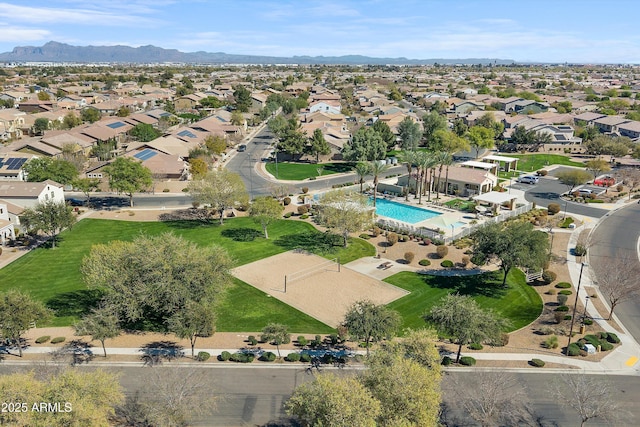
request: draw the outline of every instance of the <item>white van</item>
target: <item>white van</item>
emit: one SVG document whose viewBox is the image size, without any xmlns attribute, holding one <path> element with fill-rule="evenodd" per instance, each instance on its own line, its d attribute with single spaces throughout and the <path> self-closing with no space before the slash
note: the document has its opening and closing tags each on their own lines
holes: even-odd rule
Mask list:
<svg viewBox="0 0 640 427">
<path fill-rule="evenodd" d="M 539 180 L 539 178 L 535 176 L 520 176 L 519 178 L 518 176 L 517 182 L 521 183 L 532 184 L 537 184 Z"/>
</svg>

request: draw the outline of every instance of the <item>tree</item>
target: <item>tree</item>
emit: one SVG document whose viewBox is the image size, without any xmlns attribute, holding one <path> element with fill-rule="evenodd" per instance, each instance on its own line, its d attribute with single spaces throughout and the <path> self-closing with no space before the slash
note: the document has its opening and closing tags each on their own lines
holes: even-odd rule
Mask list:
<svg viewBox="0 0 640 427">
<path fill-rule="evenodd" d="M 183 308 L 177 311 L 168 321 L 168 329 L 180 339 L 189 339 L 191 348 L 191 356 L 195 358 L 195 344 L 198 337 L 205 337 L 210 336 L 214 333 L 216 317 L 213 306 L 205 300 L 197 302 L 192 300 L 188 300 Z"/>
<path fill-rule="evenodd" d="M 26 229 L 30 232 L 36 232 L 41 231 L 46 234 L 51 238 L 52 249 L 54 249 L 56 237 L 64 228 L 69 228 L 76 222 L 76 218 L 73 214 L 72 208 L 63 202 L 58 202 L 50 200 L 43 203 L 36 204 L 33 208 L 29 208 L 25 210 L 21 217 L 23 223 Z"/>
<path fill-rule="evenodd" d="M 287 126 L 280 132 L 279 137 L 278 149 L 287 153 L 293 157 L 302 155 L 304 152 L 307 145 L 308 139 L 305 132 L 302 128 L 300 122 L 296 119 L 291 119 L 287 122 Z"/>
<path fill-rule="evenodd" d="M 455 363 L 459 362 L 462 346 L 471 343 L 480 343 L 487 340 L 498 340 L 503 329 L 508 325 L 506 321 L 490 311 L 484 310 L 470 297 L 454 294 L 448 294 L 435 305 L 431 309 L 424 319 L 435 326 L 439 333 L 449 337 L 458 345 L 458 350 Z"/>
<path fill-rule="evenodd" d="M 93 310 L 90 314 L 83 317 L 74 327 L 77 335 L 91 335 L 93 340 L 98 340 L 102 345 L 105 358 L 107 355 L 105 341 L 119 336 L 121 332 L 118 317 L 112 309 L 103 306 Z"/>
<path fill-rule="evenodd" d="M 458 136 L 463 136 L 468 132 L 469 128 L 465 123 L 463 119 L 459 118 L 459 119 L 454 120 L 452 131 Z"/>
<path fill-rule="evenodd" d="M 493 147 L 494 143 L 494 134 L 492 130 L 481 126 L 472 126 L 465 135 L 470 145 L 474 148 L 476 153 L 475 158 L 477 158 L 479 154 L 481 148 L 489 149 Z"/>
<path fill-rule="evenodd" d="M 116 115 L 118 117 L 128 117 L 131 113 L 130 109 L 129 108 L 125 106 L 122 106 L 117 110 Z"/>
<path fill-rule="evenodd" d="M 403 150 L 415 150 L 419 146 L 420 140 L 422 136 L 422 132 L 419 124 L 415 122 L 409 117 L 405 117 L 398 125 L 398 132 L 401 142 L 401 146 Z"/>
<path fill-rule="evenodd" d="M 615 424 L 619 419 L 621 415 L 621 409 L 619 403 L 613 398 L 610 385 L 605 381 L 600 378 L 596 379 L 590 379 L 585 373 L 578 373 L 576 374 L 564 374 L 555 382 L 553 393 L 555 398 L 565 406 L 571 408 L 577 412 L 581 421 L 581 427 L 585 425 L 590 419 L 598 419 L 608 424 L 610 423 Z"/>
<path fill-rule="evenodd" d="M 90 206 L 90 199 L 91 193 L 97 190 L 101 182 L 99 178 L 78 178 L 74 180 L 73 179 L 72 184 L 73 188 L 79 190 L 84 194 L 86 198 L 86 202 L 87 206 Z"/>
<path fill-rule="evenodd" d="M 85 122 L 94 123 L 99 120 L 100 120 L 101 116 L 101 114 L 99 110 L 93 107 L 85 107 L 81 112 L 81 120 Z"/>
<path fill-rule="evenodd" d="M 39 91 L 37 95 L 38 100 L 43 101 L 49 101 L 50 99 L 50 97 L 49 93 L 43 91 Z"/>
<path fill-rule="evenodd" d="M 283 135 L 285 130 L 288 126 L 288 121 L 282 115 L 277 115 L 268 121 L 268 126 L 271 131 L 279 138 Z"/>
<path fill-rule="evenodd" d="M 627 257 L 616 257 L 601 264 L 601 268 L 597 272 L 597 283 L 600 291 L 608 300 L 610 307 L 608 318 L 610 320 L 615 308 L 619 304 L 631 300 L 635 300 L 640 294 L 640 281 L 637 280 L 640 275 L 640 269 L 636 261 Z"/>
<path fill-rule="evenodd" d="M 371 174 L 371 170 L 370 163 L 366 162 L 358 162 L 355 167 L 354 169 L 358 178 L 358 182 L 360 185 L 360 193 L 363 193 L 363 188 L 364 180 L 366 176 Z"/>
<path fill-rule="evenodd" d="M 248 112 L 252 104 L 251 96 L 251 92 L 242 85 L 237 85 L 234 89 L 233 95 L 235 102 L 235 108 L 241 112 Z"/>
<path fill-rule="evenodd" d="M 73 112 L 69 112 L 64 116 L 63 121 L 63 128 L 66 129 L 71 129 L 82 124 L 82 119 L 81 119 Z"/>
<path fill-rule="evenodd" d="M 320 128 L 315 129 L 311 138 L 309 138 L 309 144 L 307 147 L 308 152 L 316 157 L 316 163 L 320 162 L 319 161 L 319 155 L 326 155 L 331 153 L 331 149 L 322 132 Z"/>
<path fill-rule="evenodd" d="M 15 289 L 11 289 L 0 295 L 0 328 L 1 336 L 13 342 L 18 348 L 20 358 L 23 354 L 22 349 L 23 345 L 21 339 L 22 335 L 34 325 L 36 321 L 45 322 L 51 313 L 40 301 L 33 300 L 29 295 Z"/>
<path fill-rule="evenodd" d="M 376 205 L 377 191 L 380 176 L 389 169 L 390 166 L 383 161 L 378 160 L 374 160 L 369 162 L 370 168 L 370 174 L 374 176 L 373 184 L 374 186 L 373 203 L 374 209 Z"/>
<path fill-rule="evenodd" d="M 521 267 L 535 269 L 541 269 L 546 264 L 549 244 L 547 233 L 535 229 L 531 223 L 520 221 L 510 221 L 505 223 L 493 223 L 478 228 L 474 235 L 474 244 L 473 248 L 474 256 L 479 263 L 483 263 L 493 259 L 497 259 L 503 272 L 502 287 L 506 286 L 506 279 L 509 272 L 513 267 Z"/>
<path fill-rule="evenodd" d="M 366 300 L 362 300 L 354 303 L 347 311 L 343 324 L 348 330 L 349 334 L 359 340 L 364 340 L 368 357 L 369 351 L 370 343 L 375 343 L 385 339 L 390 339 L 396 334 L 400 324 L 400 317 L 397 312 L 389 309 L 383 305 L 377 305 L 370 301 Z"/>
<path fill-rule="evenodd" d="M 262 329 L 261 339 L 262 341 L 271 343 L 276 345 L 278 354 L 278 357 L 280 357 L 279 346 L 290 342 L 290 334 L 286 325 L 275 323 L 270 323 Z"/>
<path fill-rule="evenodd" d="M 64 143 L 61 148 L 62 154 L 61 159 L 70 163 L 75 167 L 78 172 L 82 171 L 87 158 L 82 149 L 78 144 L 74 143 Z"/>
<path fill-rule="evenodd" d="M 32 182 L 41 182 L 47 180 L 52 180 L 63 185 L 70 184 L 78 175 L 78 169 L 70 162 L 65 160 L 46 157 L 35 157 L 28 161 L 24 166 L 24 170 L 27 175 L 28 180 Z"/>
<path fill-rule="evenodd" d="M 226 148 L 227 148 L 227 144 L 226 140 L 222 137 L 218 135 L 209 135 L 204 139 L 204 143 L 207 149 L 212 153 L 216 155 L 220 155 L 225 152 Z"/>
<path fill-rule="evenodd" d="M 189 161 L 190 171 L 193 179 L 202 179 L 207 174 L 208 170 L 208 166 L 206 162 L 202 158 L 198 157 L 191 158 L 190 156 Z"/>
<path fill-rule="evenodd" d="M 119 157 L 104 168 L 104 172 L 109 176 L 109 184 L 110 188 L 123 193 L 129 196 L 130 206 L 133 207 L 133 194 L 149 187 L 152 185 L 151 171 L 134 158 L 126 157 Z"/>
<path fill-rule="evenodd" d="M 591 176 L 587 171 L 580 169 L 573 169 L 569 170 L 562 170 L 555 175 L 559 182 L 560 182 L 566 186 L 569 194 L 573 192 L 574 188 L 587 182 L 588 182 Z"/>
<path fill-rule="evenodd" d="M 396 143 L 396 137 L 391 130 L 387 123 L 380 120 L 378 120 L 370 127 L 377 133 L 378 133 L 386 145 L 387 150 L 393 149 Z"/>
<path fill-rule="evenodd" d="M 177 312 L 187 307 L 189 301 L 199 302 L 206 301 L 213 303 L 231 282 L 230 269 L 231 261 L 226 251 L 218 246 L 212 245 L 202 247 L 170 233 L 154 236 L 140 235 L 130 242 L 114 241 L 107 244 L 94 245 L 89 254 L 83 259 L 81 269 L 85 283 L 91 288 L 103 290 L 105 295 L 103 301 L 106 306 L 113 308 L 124 326 L 134 326 L 140 322 L 146 321 L 157 327 L 165 328 L 170 318 Z"/>
<path fill-rule="evenodd" d="M 37 118 L 34 123 L 33 129 L 34 133 L 38 134 L 39 135 L 43 135 L 45 131 L 49 129 L 49 119 L 41 117 L 42 118 Z"/>
<path fill-rule="evenodd" d="M 25 373 L 18 373 L 0 376 L 0 393 L 7 402 L 29 402 L 27 410 L 13 413 L 3 413 L 0 417 L 0 422 L 7 425 L 60 427 L 67 426 L 84 426 L 107 427 L 112 425 L 111 418 L 114 414 L 114 407 L 124 400 L 124 395 L 118 380 L 118 375 L 109 373 L 99 370 L 85 372 L 72 369 L 66 369 L 61 372 L 39 379 L 33 371 Z M 40 402 L 61 403 L 60 411 L 46 411 L 34 410 L 33 405 Z"/>
<path fill-rule="evenodd" d="M 319 223 L 329 228 L 336 229 L 341 235 L 343 239 L 343 247 L 347 246 L 349 233 L 352 233 L 368 229 L 373 223 L 373 217 L 374 211 L 368 204 L 368 198 L 362 194 L 350 192 L 343 190 L 334 190 L 324 194 L 320 201 L 317 217 Z"/>
<path fill-rule="evenodd" d="M 280 202 L 272 197 L 268 196 L 261 196 L 263 197 L 258 197 L 253 201 L 249 210 L 249 214 L 257 224 L 260 224 L 264 233 L 265 239 L 269 239 L 267 228 L 270 224 L 278 220 L 280 217 L 284 208 Z"/>
<path fill-rule="evenodd" d="M 224 215 L 227 209 L 231 208 L 237 205 L 247 205 L 249 197 L 244 183 L 238 174 L 231 172 L 226 169 L 209 171 L 202 179 L 190 182 L 188 186 L 189 192 L 195 201 L 203 205 L 207 205 L 220 215 L 220 224 L 224 223 Z"/>
<path fill-rule="evenodd" d="M 430 113 L 423 116 L 423 136 L 428 147 L 432 144 L 435 133 L 440 130 L 447 130 L 447 122 L 446 118 L 435 111 L 430 112 Z"/>
<path fill-rule="evenodd" d="M 338 376 L 331 374 L 322 374 L 316 376 L 315 380 L 298 386 L 291 397 L 286 403 L 286 410 L 289 415 L 295 416 L 301 421 L 303 426 L 360 427 L 373 427 L 377 425 L 376 420 L 381 413 L 381 405 L 361 383 L 358 379 L 351 377 Z"/>
<path fill-rule="evenodd" d="M 494 139 L 499 138 L 502 134 L 504 130 L 504 125 L 502 122 L 496 121 L 493 113 L 487 112 L 480 117 L 475 123 L 476 126 L 480 126 L 484 127 L 493 131 L 494 135 Z"/>
<path fill-rule="evenodd" d="M 160 131 L 154 128 L 151 124 L 139 123 L 132 128 L 128 133 L 136 140 L 142 142 L 148 142 L 153 140 L 157 138 L 161 135 Z"/>
<path fill-rule="evenodd" d="M 369 161 L 383 159 L 386 157 L 387 146 L 380 134 L 370 128 L 362 127 L 354 134 L 351 140 L 344 145 L 342 150 L 343 158 L 348 161 Z"/>
<path fill-rule="evenodd" d="M 593 159 L 585 162 L 585 166 L 586 170 L 591 172 L 595 179 L 598 175 L 611 169 L 610 164 L 606 160 L 600 159 Z"/>
<path fill-rule="evenodd" d="M 243 126 L 245 122 L 245 118 L 240 110 L 234 110 L 232 113 L 230 121 L 232 125 L 239 126 Z"/>
</svg>

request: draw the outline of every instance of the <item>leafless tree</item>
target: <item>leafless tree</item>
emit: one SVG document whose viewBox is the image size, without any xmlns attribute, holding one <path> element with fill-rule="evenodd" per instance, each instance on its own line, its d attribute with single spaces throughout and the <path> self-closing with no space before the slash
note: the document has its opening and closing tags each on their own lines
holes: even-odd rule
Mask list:
<svg viewBox="0 0 640 427">
<path fill-rule="evenodd" d="M 635 188 L 640 182 L 640 170 L 633 168 L 623 168 L 619 174 L 623 184 L 627 186 L 629 195 L 629 200 L 631 199 L 632 193 Z"/>
<path fill-rule="evenodd" d="M 583 373 L 581 374 L 566 374 L 559 376 L 559 378 L 554 384 L 554 393 L 556 398 L 565 406 L 573 409 L 579 414 L 581 421 L 581 427 L 585 425 L 590 419 L 597 419 L 614 426 L 621 414 L 621 410 L 619 404 L 612 396 L 611 391 L 611 387 L 607 381 L 600 378 L 590 378 Z"/>
<path fill-rule="evenodd" d="M 500 372 L 478 372 L 471 376 L 453 376 L 451 382 L 454 392 L 466 418 L 470 418 L 482 426 L 510 425 L 527 426 L 540 425 L 526 399 L 526 394 L 523 387 L 519 384 L 515 375 L 502 371 Z"/>
<path fill-rule="evenodd" d="M 640 282 L 637 277 L 640 277 L 640 268 L 635 260 L 626 256 L 613 258 L 608 262 L 602 263 L 597 273 L 597 283 L 600 291 L 608 300 L 610 307 L 610 311 L 608 317 L 610 319 L 616 306 L 621 303 L 640 296 Z"/>
</svg>

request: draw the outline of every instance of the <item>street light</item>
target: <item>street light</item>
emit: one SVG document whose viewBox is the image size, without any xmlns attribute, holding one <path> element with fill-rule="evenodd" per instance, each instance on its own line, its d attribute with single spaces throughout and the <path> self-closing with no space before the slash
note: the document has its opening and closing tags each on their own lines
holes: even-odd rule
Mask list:
<svg viewBox="0 0 640 427">
<path fill-rule="evenodd" d="M 568 351 L 571 340 L 575 321 L 575 317 L 577 306 L 578 299 L 584 267 L 587 266 L 588 268 L 588 264 L 582 261 L 579 278 L 574 305 L 569 334 L 567 348 L 565 352 L 568 356 Z M 585 309 L 586 312 L 586 306 Z"/>
</svg>

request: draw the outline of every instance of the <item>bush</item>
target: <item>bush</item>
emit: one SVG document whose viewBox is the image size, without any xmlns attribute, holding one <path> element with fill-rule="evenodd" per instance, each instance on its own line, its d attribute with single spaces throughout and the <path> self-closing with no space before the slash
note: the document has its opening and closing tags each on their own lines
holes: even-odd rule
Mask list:
<svg viewBox="0 0 640 427">
<path fill-rule="evenodd" d="M 285 197 L 283 200 L 283 202 L 284 206 L 288 206 L 291 202 L 291 198 L 289 197 Z"/>
<path fill-rule="evenodd" d="M 567 312 L 569 311 L 569 307 L 565 305 L 561 305 L 554 310 L 557 312 Z"/>
<path fill-rule="evenodd" d="M 255 336 L 251 335 L 249 335 L 247 340 L 249 344 L 253 346 L 257 345 L 258 341 Z"/>
<path fill-rule="evenodd" d="M 448 253 L 448 247 L 443 244 L 439 245 L 438 245 L 436 249 L 436 253 L 439 258 L 444 258 Z"/>
<path fill-rule="evenodd" d="M 372 232 L 374 236 L 374 237 L 378 237 L 382 232 L 382 231 L 383 230 L 376 226 L 377 227 L 374 227 Z"/>
<path fill-rule="evenodd" d="M 283 215 L 285 219 L 286 218 L 290 218 L 292 216 L 292 212 L 288 212 Z"/>
<path fill-rule="evenodd" d="M 591 344 L 595 347 L 597 348 L 601 343 L 597 336 L 593 335 L 589 334 L 591 335 L 585 335 L 584 338 L 585 341 Z"/>
<path fill-rule="evenodd" d="M 476 362 L 475 358 L 468 356 L 465 356 L 461 357 L 459 362 L 461 365 L 468 366 L 473 366 L 477 363 Z"/>
<path fill-rule="evenodd" d="M 406 252 L 404 255 L 404 260 L 409 264 L 412 262 L 415 257 L 415 254 L 412 252 Z"/>
<path fill-rule="evenodd" d="M 370 235 L 366 233 L 363 233 L 359 235 L 359 238 L 366 240 L 368 240 L 372 237 Z"/>
<path fill-rule="evenodd" d="M 299 353 L 291 353 L 286 356 L 285 355 L 285 360 L 291 362 L 296 362 L 300 361 L 300 357 L 301 357 Z"/>
<path fill-rule="evenodd" d="M 250 353 L 245 353 L 239 352 L 231 355 L 230 360 L 235 362 L 242 363 L 249 363 L 253 361 L 255 357 L 254 355 Z"/>
<path fill-rule="evenodd" d="M 453 362 L 453 360 L 448 356 L 444 356 L 441 363 L 444 366 L 450 366 Z"/>
<path fill-rule="evenodd" d="M 387 241 L 390 246 L 391 246 L 395 245 L 398 241 L 399 237 L 398 236 L 395 232 L 390 232 L 387 236 Z"/>
<path fill-rule="evenodd" d="M 509 335 L 510 334 L 502 332 L 504 333 L 501 333 L 498 339 L 490 342 L 490 345 L 496 347 L 500 347 L 508 345 L 509 341 Z"/>
<path fill-rule="evenodd" d="M 440 264 L 441 266 L 445 268 L 449 268 L 454 267 L 454 263 L 450 260 L 443 260 Z"/>
<path fill-rule="evenodd" d="M 164 188 L 162 191 L 165 193 L 169 193 L 170 191 L 170 189 L 168 188 Z"/>
<path fill-rule="evenodd" d="M 583 322 L 584 325 L 588 326 L 593 325 L 593 320 L 589 318 L 585 318 Z"/>
<path fill-rule="evenodd" d="M 578 344 L 574 343 L 572 343 L 568 346 L 566 354 L 569 356 L 576 356 L 580 355 L 581 351 L 581 350 Z"/>
<path fill-rule="evenodd" d="M 572 291 L 567 289 L 563 289 L 558 292 L 559 295 L 565 295 L 567 296 L 572 294 Z"/>
<path fill-rule="evenodd" d="M 262 354 L 259 359 L 260 361 L 271 362 L 276 361 L 274 360 L 278 357 L 272 352 L 266 352 Z"/>
<path fill-rule="evenodd" d="M 479 343 L 472 343 L 468 345 L 468 348 L 472 350 L 481 350 L 483 349 L 483 345 Z"/>
<path fill-rule="evenodd" d="M 548 171 L 543 169 L 538 171 L 535 173 L 539 176 L 547 176 L 548 172 Z"/>
<path fill-rule="evenodd" d="M 309 363 L 311 360 L 311 356 L 307 353 L 302 353 L 300 356 L 300 361 L 304 363 Z"/>
<path fill-rule="evenodd" d="M 606 341 L 602 340 L 604 341 L 600 341 L 600 347 L 601 351 L 608 351 L 612 350 L 614 346 L 610 343 L 607 341 Z"/>
<path fill-rule="evenodd" d="M 587 251 L 586 247 L 585 246 L 581 244 L 577 244 L 574 249 L 574 252 L 575 256 L 582 256 L 586 255 Z"/>
<path fill-rule="evenodd" d="M 202 351 L 201 351 L 197 354 L 196 359 L 197 361 L 201 361 L 202 362 L 207 361 L 210 357 L 210 353 Z"/>
<path fill-rule="evenodd" d="M 56 337 L 51 340 L 51 344 L 56 344 L 61 343 L 65 341 L 65 337 Z"/>
<path fill-rule="evenodd" d="M 470 262 L 470 257 L 468 255 L 464 255 L 461 259 L 461 262 L 464 267 L 466 267 Z"/>
<path fill-rule="evenodd" d="M 300 335 L 302 336 L 298 336 L 296 342 L 297 340 L 298 345 L 302 347 L 306 346 L 308 344 L 308 340 L 304 336 Z"/>
<path fill-rule="evenodd" d="M 557 300 L 558 304 L 562 306 L 566 305 L 567 299 L 568 301 L 568 296 L 563 294 L 559 294 L 558 296 L 557 294 Z"/>
<path fill-rule="evenodd" d="M 222 351 L 220 355 L 218 356 L 218 360 L 222 361 L 226 361 L 230 360 L 231 356 L 232 356 L 230 352 L 226 351 Z"/>
<path fill-rule="evenodd" d="M 299 215 L 307 214 L 309 210 L 309 206 L 307 205 L 301 205 L 297 207 L 297 211 Z"/>
<path fill-rule="evenodd" d="M 545 293 L 549 295 L 554 295 L 556 294 L 556 290 L 554 289 L 550 289 Z"/>
<path fill-rule="evenodd" d="M 335 362 L 336 358 L 333 354 L 329 353 L 325 353 L 322 358 L 322 363 L 327 364 L 332 364 Z"/>
<path fill-rule="evenodd" d="M 35 341 L 36 344 L 40 344 L 48 342 L 50 340 L 50 336 L 42 336 L 38 338 Z"/>
<path fill-rule="evenodd" d="M 620 343 L 620 338 L 614 333 L 608 332 L 606 340 L 610 343 L 616 344 Z"/>
<path fill-rule="evenodd" d="M 432 243 L 431 239 L 428 238 L 424 238 L 423 240 L 423 244 L 426 246 L 430 245 Z"/>
<path fill-rule="evenodd" d="M 567 289 L 572 287 L 571 283 L 565 282 L 560 282 L 556 284 L 555 287 L 561 289 Z"/>
<path fill-rule="evenodd" d="M 303 194 L 307 194 L 309 190 L 309 188 L 307 187 L 302 187 L 301 191 L 302 191 Z"/>
<path fill-rule="evenodd" d="M 422 266 L 427 266 L 431 265 L 431 264 L 430 260 L 426 259 L 422 259 L 417 263 Z"/>
<path fill-rule="evenodd" d="M 300 219 L 308 219 L 309 217 L 309 215 L 308 214 L 304 214 L 300 216 Z"/>
<path fill-rule="evenodd" d="M 559 324 L 563 321 L 565 316 L 564 312 L 554 312 L 554 319 L 557 324 Z"/>
<path fill-rule="evenodd" d="M 553 349 L 557 348 L 559 344 L 558 341 L 558 337 L 555 335 L 551 335 L 553 336 L 548 337 L 542 344 L 543 347 L 549 349 Z"/>
<path fill-rule="evenodd" d="M 531 360 L 530 359 L 529 363 L 531 366 L 538 367 L 543 367 L 545 366 L 545 362 L 540 359 L 535 358 Z"/>
<path fill-rule="evenodd" d="M 554 272 L 550 270 L 544 270 L 542 276 L 542 280 L 545 284 L 549 284 L 553 282 L 557 278 L 557 274 Z"/>
<path fill-rule="evenodd" d="M 563 319 L 564 320 L 566 320 L 567 321 L 572 319 L 572 315 L 565 315 Z"/>
<path fill-rule="evenodd" d="M 561 210 L 561 208 L 559 204 L 555 203 L 550 203 L 547 208 L 548 212 L 550 215 L 554 215 L 560 212 Z"/>
</svg>

